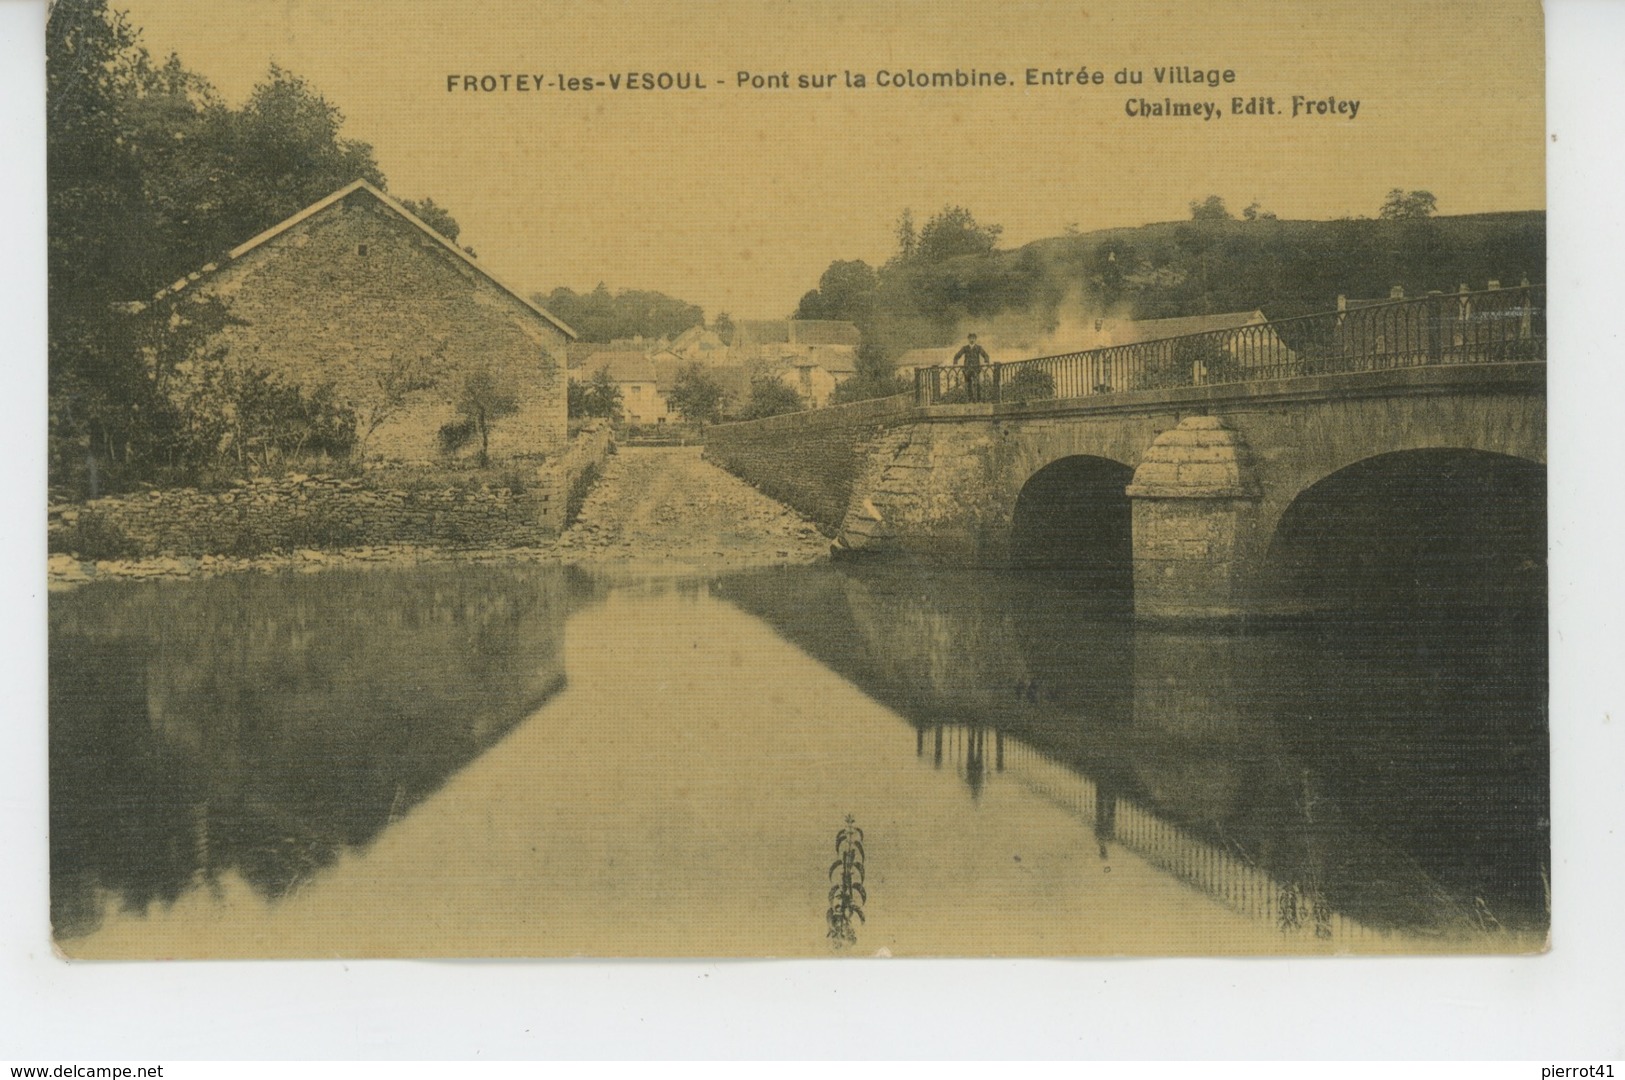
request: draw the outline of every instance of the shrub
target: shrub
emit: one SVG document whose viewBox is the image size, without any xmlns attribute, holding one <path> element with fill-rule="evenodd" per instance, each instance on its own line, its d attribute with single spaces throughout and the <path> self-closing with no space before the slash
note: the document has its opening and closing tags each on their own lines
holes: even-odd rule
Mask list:
<svg viewBox="0 0 1625 1080">
<path fill-rule="evenodd" d="M 71 526 L 53 531 L 48 537 L 48 549 L 54 553 L 69 553 L 88 560 L 103 560 L 135 558 L 145 554 L 144 545 L 130 537 L 115 523 L 102 515 L 88 511 L 81 511 L 79 517 Z"/>
<path fill-rule="evenodd" d="M 1026 366 L 1017 369 L 1000 387 L 1000 396 L 1002 401 L 1017 402 L 1048 399 L 1055 397 L 1055 382 L 1053 376 L 1048 372 L 1036 367 Z"/>
</svg>

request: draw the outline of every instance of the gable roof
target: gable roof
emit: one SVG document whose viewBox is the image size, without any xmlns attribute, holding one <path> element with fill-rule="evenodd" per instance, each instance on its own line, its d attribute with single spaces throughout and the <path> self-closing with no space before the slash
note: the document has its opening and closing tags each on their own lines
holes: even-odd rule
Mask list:
<svg viewBox="0 0 1625 1080">
<path fill-rule="evenodd" d="M 357 192 L 366 193 L 431 238 L 494 285 L 565 334 L 571 341 L 577 337 L 576 333 L 565 323 L 487 270 L 455 244 L 429 226 L 395 200 L 365 180 L 358 179 L 260 233 L 229 251 L 220 263 L 210 263 L 156 293 L 152 299 L 156 301 L 168 295 L 179 293 L 202 278 L 214 273 L 223 265 L 236 260 Z"/>
<path fill-rule="evenodd" d="M 861 334 L 855 324 L 849 321 L 833 320 L 789 320 L 788 328 L 793 342 L 806 345 L 832 345 L 857 346 L 861 341 Z"/>
<path fill-rule="evenodd" d="M 605 349 L 595 353 L 586 360 L 584 367 L 590 371 L 607 370 L 611 378 L 618 383 L 657 382 L 655 364 L 644 353 L 633 351 L 618 351 Z"/>
<path fill-rule="evenodd" d="M 719 334 L 700 323 L 686 329 L 676 336 L 670 344 L 671 349 L 679 351 L 694 345 L 699 348 L 716 348 L 725 346 Z"/>
<path fill-rule="evenodd" d="M 741 319 L 735 322 L 735 346 L 786 344 L 807 345 L 858 345 L 861 341 L 861 335 L 856 325 L 848 321 L 830 320 L 802 320 L 794 319 L 760 320 Z"/>
<path fill-rule="evenodd" d="M 566 345 L 567 365 L 570 370 L 581 369 L 589 358 L 606 347 L 602 343 L 594 342 L 571 341 Z"/>
</svg>

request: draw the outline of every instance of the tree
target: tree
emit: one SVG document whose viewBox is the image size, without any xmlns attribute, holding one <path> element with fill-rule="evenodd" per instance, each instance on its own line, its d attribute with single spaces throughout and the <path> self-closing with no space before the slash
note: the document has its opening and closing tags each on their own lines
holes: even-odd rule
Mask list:
<svg viewBox="0 0 1625 1080">
<path fill-rule="evenodd" d="M 1432 217 L 1437 211 L 1436 198 L 1431 192 L 1423 190 L 1414 190 L 1407 192 L 1399 188 L 1390 189 L 1378 216 L 1383 219 L 1422 219 Z"/>
<path fill-rule="evenodd" d="M 376 392 L 369 404 L 358 411 L 360 433 L 358 442 L 363 443 L 382 425 L 401 410 L 414 395 L 433 389 L 439 385 L 439 372 L 444 364 L 446 345 L 442 342 L 426 353 L 391 354 L 374 376 L 373 380 Z"/>
<path fill-rule="evenodd" d="M 749 396 L 737 417 L 741 420 L 752 420 L 799 411 L 805 407 L 800 396 L 793 388 L 771 374 L 759 373 L 751 378 Z"/>
<path fill-rule="evenodd" d="M 818 287 L 802 297 L 796 317 L 800 319 L 824 319 L 867 322 L 874 310 L 879 282 L 876 272 L 863 260 L 837 261 L 831 263 L 821 276 Z"/>
<path fill-rule="evenodd" d="M 400 200 L 402 206 L 440 235 L 455 243 L 460 233 L 460 226 L 448 211 L 436 204 L 432 198 L 426 198 L 420 202 L 408 199 Z"/>
<path fill-rule="evenodd" d="M 572 418 L 597 418 L 618 419 L 622 412 L 623 400 L 622 392 L 611 376 L 607 368 L 597 368 L 584 383 L 572 378 L 568 385 L 568 415 Z"/>
<path fill-rule="evenodd" d="M 1255 200 L 1243 210 L 1242 218 L 1246 221 L 1251 222 L 1261 220 L 1276 220 L 1277 216 L 1274 212 L 1263 209 L 1259 201 Z"/>
<path fill-rule="evenodd" d="M 735 324 L 729 312 L 724 311 L 718 313 L 712 323 L 711 329 L 723 340 L 724 344 L 731 345 L 735 328 Z"/>
<path fill-rule="evenodd" d="M 668 397 L 668 406 L 689 422 L 701 424 L 718 421 L 728 397 L 727 390 L 697 363 L 692 363 L 680 368 Z"/>
<path fill-rule="evenodd" d="M 480 442 L 478 462 L 483 467 L 489 464 L 489 433 L 494 422 L 519 411 L 517 394 L 488 369 L 476 369 L 465 376 L 456 405 L 459 419 L 443 426 L 440 431 L 441 446 L 449 453 L 455 452 L 478 435 Z"/>
<path fill-rule="evenodd" d="M 618 339 L 641 337 L 651 339 L 673 337 L 690 328 L 704 323 L 703 308 L 655 291 L 629 289 L 613 294 L 602 281 L 590 293 L 580 294 L 567 287 L 556 288 L 548 295 L 534 294 L 532 299 L 570 325 L 578 334 L 580 340 L 605 343 Z"/>
<path fill-rule="evenodd" d="M 904 208 L 894 229 L 897 245 L 896 263 L 905 263 L 912 260 L 916 254 L 918 243 L 918 235 L 911 209 Z"/>
<path fill-rule="evenodd" d="M 172 168 L 148 168 L 144 176 L 154 199 L 175 209 L 176 275 L 196 269 L 198 265 L 359 178 L 385 191 L 387 183 L 367 143 L 342 137 L 343 114 L 303 78 L 273 63 L 239 111 L 210 100 L 200 102 L 191 132 L 184 132 Z M 144 136 L 143 142 L 157 148 L 174 136 L 159 129 Z"/>
<path fill-rule="evenodd" d="M 1234 219 L 1220 196 L 1210 195 L 1202 200 L 1192 200 L 1189 205 L 1191 220 L 1200 223 L 1214 223 L 1230 221 Z"/>
<path fill-rule="evenodd" d="M 55 0 L 47 21 L 47 109 L 50 482 L 86 489 L 88 477 L 120 484 L 168 467 L 177 459 L 174 438 L 191 424 L 165 398 L 164 356 L 179 356 L 192 344 L 156 342 L 150 330 L 161 323 L 131 319 L 129 303 L 151 297 L 156 289 L 212 260 L 223 251 L 360 177 L 386 188 L 369 146 L 342 136 L 342 114 L 303 79 L 274 65 L 240 110 L 226 106 L 205 79 L 187 70 L 175 55 L 156 65 L 123 15 L 109 11 L 106 0 Z M 451 217 L 436 206 L 434 226 L 443 229 Z M 191 327 L 201 323 L 195 311 L 184 320 Z"/>
<path fill-rule="evenodd" d="M 979 225 L 970 211 L 961 206 L 946 206 L 941 212 L 933 216 L 920 231 L 913 258 L 925 262 L 940 262 L 963 256 L 989 255 L 995 251 L 1002 232 L 1002 225 Z"/>
<path fill-rule="evenodd" d="M 857 349 L 854 376 L 836 385 L 831 397 L 831 403 L 840 404 L 910 392 L 913 384 L 896 373 L 894 362 L 880 343 L 867 337 Z"/>
</svg>

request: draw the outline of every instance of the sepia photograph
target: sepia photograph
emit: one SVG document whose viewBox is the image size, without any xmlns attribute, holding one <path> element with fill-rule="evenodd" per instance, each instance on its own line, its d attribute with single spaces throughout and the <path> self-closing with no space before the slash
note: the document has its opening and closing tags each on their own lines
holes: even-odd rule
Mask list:
<svg viewBox="0 0 1625 1080">
<path fill-rule="evenodd" d="M 1543 954 L 1554 941 L 1548 654 L 1546 64 L 1539 0 L 1178 4 L 723 2 L 711 5 L 53 0 L 46 20 L 49 943 L 70 960 L 370 958 L 1290 957 Z"/>
</svg>

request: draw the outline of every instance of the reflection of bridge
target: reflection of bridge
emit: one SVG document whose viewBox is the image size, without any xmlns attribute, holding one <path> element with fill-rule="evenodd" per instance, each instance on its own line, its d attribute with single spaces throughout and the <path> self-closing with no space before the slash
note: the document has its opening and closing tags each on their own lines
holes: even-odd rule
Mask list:
<svg viewBox="0 0 1625 1080">
<path fill-rule="evenodd" d="M 1282 881 L 1240 854 L 1210 843 L 1133 800 L 1017 738 L 978 725 L 932 725 L 933 757 L 937 766 L 943 765 L 945 740 L 954 770 L 978 793 L 994 776 L 1012 780 L 1067 813 L 1091 823 L 1103 859 L 1108 858 L 1110 845 L 1117 845 L 1236 912 L 1291 934 L 1312 935 L 1339 949 L 1381 942 L 1386 936 L 1334 909 L 1325 896 L 1322 884 L 1311 875 L 1301 880 Z M 924 756 L 924 728 L 917 734 L 917 752 Z M 995 744 L 994 755 L 987 754 L 989 740 Z"/>
<path fill-rule="evenodd" d="M 714 594 L 746 610 L 914 724 L 917 755 L 961 780 L 975 800 L 1013 779 L 1073 813 L 1083 825 L 1243 912 L 1267 921 L 1314 916 L 1315 900 L 1367 927 L 1449 932 L 1474 925 L 1473 897 L 1482 897 L 1507 925 L 1541 926 L 1545 735 L 1543 682 L 1524 676 L 1545 642 L 1538 623 L 1507 628 L 1526 646 L 1510 647 L 1504 632 L 1476 620 L 1469 634 L 1411 621 L 1328 618 L 1313 633 L 1234 633 L 1100 617 L 1047 575 L 994 575 L 896 565 L 827 568 L 786 591 L 779 570 L 736 575 L 714 582 Z"/>
<path fill-rule="evenodd" d="M 1480 607 L 1500 604 L 1508 588 L 1543 597 L 1545 416 L 1544 289 L 1525 288 L 1440 297 L 999 366 L 970 400 L 951 368 L 920 373 L 915 396 L 715 428 L 707 454 L 780 498 L 822 519 L 842 550 L 901 553 L 984 566 L 1047 563 L 1090 572 L 1132 596 L 1136 611 L 1145 615 L 1220 616 L 1285 608 L 1338 597 L 1307 595 L 1317 589 L 1363 596 L 1383 583 L 1453 573 Z M 1438 536 L 1464 536 L 1463 546 L 1442 550 Z"/>
</svg>

